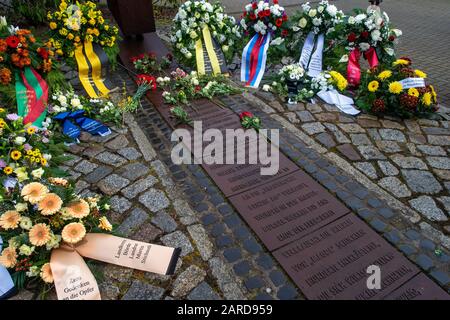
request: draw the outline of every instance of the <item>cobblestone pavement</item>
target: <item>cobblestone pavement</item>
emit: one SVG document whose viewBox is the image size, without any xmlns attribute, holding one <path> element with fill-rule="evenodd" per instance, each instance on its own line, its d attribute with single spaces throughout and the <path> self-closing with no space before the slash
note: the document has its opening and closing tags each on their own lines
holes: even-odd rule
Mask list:
<svg viewBox="0 0 450 320">
<path fill-rule="evenodd" d="M 269 93 L 257 92 L 256 95 L 266 101 L 278 115 L 272 115 L 301 136 L 305 143 L 314 148 L 337 164 L 369 189 L 378 193 L 394 208 L 399 210 L 412 222 L 419 225 L 424 232 L 431 233 L 446 247 L 450 248 L 449 231 L 450 199 L 449 195 L 450 185 L 450 109 L 443 107 L 441 120 L 420 119 L 416 120 L 403 120 L 387 117 L 381 119 L 371 115 L 363 114 L 357 117 L 346 116 L 333 106 L 312 104 L 283 105 Z"/>
</svg>

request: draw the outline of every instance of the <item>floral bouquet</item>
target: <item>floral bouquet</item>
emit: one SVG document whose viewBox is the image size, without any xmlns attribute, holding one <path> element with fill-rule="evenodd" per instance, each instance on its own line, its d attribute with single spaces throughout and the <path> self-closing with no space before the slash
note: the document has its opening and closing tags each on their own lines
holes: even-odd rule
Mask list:
<svg viewBox="0 0 450 320">
<path fill-rule="evenodd" d="M 360 68 L 359 61 L 362 54 L 369 64 L 371 68 L 376 67 L 379 63 L 384 64 L 388 64 L 395 60 L 395 52 L 394 48 L 398 39 L 402 34 L 401 30 L 391 28 L 389 16 L 384 12 L 382 14 L 378 11 L 369 9 L 366 14 L 361 10 L 355 10 L 357 14 L 346 18 L 346 26 L 341 35 L 341 44 L 343 45 L 336 49 L 339 53 L 335 53 L 339 58 L 339 63 L 346 63 L 347 75 L 350 84 L 357 86 L 360 80 Z"/>
<path fill-rule="evenodd" d="M 363 75 L 361 85 L 356 94 L 356 103 L 360 109 L 378 114 L 390 114 L 402 117 L 408 117 L 415 115 L 430 113 L 437 111 L 437 94 L 433 86 L 426 83 L 427 74 L 422 71 L 412 68 L 411 59 L 404 57 L 395 61 L 390 65 L 386 67 L 382 66 L 369 70 Z"/>
<path fill-rule="evenodd" d="M 47 93 L 50 88 L 66 87 L 63 75 L 54 66 L 53 51 L 41 43 L 34 36 L 30 30 L 26 29 L 22 29 L 9 25 L 4 17 L 0 17 L 0 93 L 5 101 L 12 105 L 17 102 L 20 114 L 26 122 L 36 122 L 39 127 L 41 123 L 37 121 L 40 116 L 45 117 L 44 108 L 37 106 L 39 104 L 46 104 L 47 100 Z M 30 98 L 35 95 L 35 99 Z"/>
<path fill-rule="evenodd" d="M 34 181 L 17 185 L 14 190 L 4 201 L 2 205 L 3 212 L 0 218 L 0 234 L 7 244 L 0 256 L 0 264 L 9 269 L 15 283 L 19 288 L 23 287 L 27 280 L 38 279 L 48 284 L 53 283 L 53 276 L 50 261 L 52 250 L 58 248 L 62 245 L 72 246 L 82 242 L 87 232 L 93 232 L 99 233 L 112 231 L 112 226 L 103 214 L 109 209 L 109 205 L 101 198 L 89 198 L 85 199 L 75 196 L 73 187 L 66 179 L 49 176 L 39 178 L 37 176 Z"/>
<path fill-rule="evenodd" d="M 170 67 L 173 60 L 173 56 L 169 53 L 159 61 L 158 60 L 157 55 L 153 52 L 149 52 L 151 53 L 142 54 L 138 56 L 131 58 L 133 64 L 135 69 L 139 72 L 145 74 L 149 74 L 160 73 L 164 70 Z"/>
<path fill-rule="evenodd" d="M 323 0 L 314 8 L 310 6 L 309 2 L 302 5 L 302 10 L 296 13 L 291 20 L 291 33 L 289 39 L 289 48 L 294 52 L 299 52 L 300 43 L 303 43 L 300 62 L 309 72 L 311 76 L 315 76 L 322 71 L 322 64 L 323 54 L 329 52 L 333 47 L 336 42 L 336 29 L 343 28 L 343 23 L 344 13 L 334 5 L 325 0 Z M 312 65 L 316 70 L 311 70 L 310 65 Z M 314 48 L 316 48 L 313 54 Z"/>
<path fill-rule="evenodd" d="M 267 85 L 263 86 L 263 90 L 268 91 L 274 92 L 283 98 L 288 98 L 289 103 L 297 103 L 300 101 L 304 102 L 311 98 L 316 94 L 309 87 L 311 80 L 307 75 L 303 67 L 299 64 L 293 64 L 285 66 L 279 71 L 271 85 Z"/>
<path fill-rule="evenodd" d="M 164 99 L 165 103 L 174 105 L 179 104 L 188 104 L 190 100 L 203 98 L 212 99 L 216 96 L 235 94 L 241 91 L 234 87 L 226 77 L 222 75 L 201 75 L 194 71 L 189 74 L 179 68 L 171 73 L 171 77 L 159 77 L 155 80 L 164 90 L 162 95 Z"/>
<path fill-rule="evenodd" d="M 345 91 L 348 85 L 348 81 L 346 79 L 343 75 L 336 71 L 325 71 L 315 78 L 311 79 L 311 87 L 315 92 L 335 90 L 336 89 L 341 92 Z"/>
<path fill-rule="evenodd" d="M 344 14 L 342 11 L 337 9 L 336 5 L 330 4 L 327 0 L 323 0 L 318 4 L 317 8 L 312 8 L 308 2 L 302 5 L 302 10 L 294 15 L 291 19 L 292 31 L 297 35 L 303 38 L 312 31 L 315 35 L 321 34 L 327 34 L 333 32 L 336 26 L 343 22 Z"/>
<path fill-rule="evenodd" d="M 267 57 L 271 63 L 275 63 L 280 60 L 287 52 L 285 40 L 289 33 L 287 22 L 288 21 L 288 17 L 283 7 L 279 5 L 278 0 L 273 0 L 273 5 L 268 1 L 253 1 L 245 6 L 245 10 L 240 21 L 240 26 L 246 43 L 256 35 L 264 36 L 270 34 L 270 45 L 268 51 Z"/>
<path fill-rule="evenodd" d="M 97 8 L 97 4 L 91 1 L 83 2 L 62 0 L 57 11 L 48 13 L 47 17 L 50 29 L 50 43 L 58 55 L 73 58 L 75 54 L 75 49 L 87 42 L 94 43 L 100 45 L 108 56 L 111 63 L 115 65 L 119 50 L 117 42 L 118 36 L 118 27 L 110 25 L 108 21 L 104 19 L 101 11 Z"/>
<path fill-rule="evenodd" d="M 240 114 L 240 118 L 241 124 L 245 129 L 249 129 L 253 128 L 254 129 L 258 132 L 261 128 L 261 121 L 259 117 L 254 116 L 251 112 L 245 111 Z"/>
<path fill-rule="evenodd" d="M 59 140 L 62 140 L 46 128 L 50 126 L 51 122 L 49 117 L 44 122 L 44 129 L 39 129 L 30 125 L 23 126 L 23 119 L 16 114 L 7 114 L 5 109 L 0 108 L 0 202 L 8 198 L 17 185 L 34 178 L 39 178 L 48 173 L 56 174 L 55 165 L 64 160 L 62 156 L 64 149 Z"/>
<path fill-rule="evenodd" d="M 180 63 L 186 66 L 194 69 L 198 68 L 197 59 L 204 59 L 200 53 L 205 44 L 211 62 L 217 59 L 216 53 L 220 48 L 226 61 L 231 61 L 236 43 L 241 36 L 238 26 L 236 24 L 234 17 L 226 15 L 222 6 L 218 3 L 212 4 L 204 0 L 198 1 L 185 1 L 180 7 L 173 21 L 171 40 L 175 56 Z"/>
</svg>

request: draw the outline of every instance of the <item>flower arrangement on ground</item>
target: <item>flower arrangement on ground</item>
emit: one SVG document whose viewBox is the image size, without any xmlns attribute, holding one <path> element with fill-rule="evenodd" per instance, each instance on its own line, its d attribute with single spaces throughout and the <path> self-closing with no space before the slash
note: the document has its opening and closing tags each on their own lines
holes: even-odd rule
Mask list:
<svg viewBox="0 0 450 320">
<path fill-rule="evenodd" d="M 261 122 L 260 118 L 254 115 L 250 112 L 249 111 L 245 111 L 240 114 L 240 119 L 242 127 L 246 129 L 250 129 L 252 128 L 256 130 L 258 132 L 261 128 Z"/>
<path fill-rule="evenodd" d="M 5 109 L 0 108 L 0 202 L 5 201 L 11 194 L 18 185 L 36 178 L 40 178 L 47 174 L 54 174 L 58 172 L 54 166 L 64 160 L 63 153 L 65 149 L 61 143 L 61 138 L 54 134 L 45 127 L 50 127 L 51 121 L 48 117 L 44 124 L 44 128 L 39 129 L 31 125 L 23 125 L 23 119 L 14 113 L 8 114 Z"/>
<path fill-rule="evenodd" d="M 139 72 L 143 74 L 151 74 L 160 73 L 164 70 L 169 68 L 173 60 L 173 56 L 169 53 L 165 56 L 160 59 L 159 60 L 155 52 L 148 52 L 150 53 L 145 53 L 135 57 L 132 57 L 131 60 L 133 64 L 135 69 Z"/>
<path fill-rule="evenodd" d="M 112 226 L 104 214 L 110 208 L 104 199 L 96 198 L 83 199 L 74 194 L 74 188 L 66 179 L 47 176 L 40 179 L 36 178 L 24 184 L 17 185 L 15 189 L 2 205 L 4 211 L 0 216 L 0 234 L 7 245 L 3 250 L 0 256 L 0 264 L 9 269 L 16 284 L 19 288 L 23 287 L 27 280 L 38 279 L 47 284 L 53 283 L 53 277 L 50 265 L 51 250 L 58 248 L 63 244 L 68 245 L 75 245 L 83 240 L 86 234 L 90 232 L 104 233 L 112 231 Z"/>
<path fill-rule="evenodd" d="M 62 0 L 57 11 L 48 13 L 47 17 L 50 29 L 50 38 L 49 42 L 56 51 L 59 56 L 73 58 L 75 54 L 75 49 L 80 46 L 85 42 L 89 42 L 99 44 L 104 50 L 112 64 L 115 65 L 119 50 L 117 42 L 118 38 L 118 28 L 110 24 L 103 16 L 102 12 L 97 8 L 97 4 L 91 1 L 83 2 L 66 0 Z M 67 61 L 74 61 L 74 59 L 68 59 Z"/>
<path fill-rule="evenodd" d="M 395 46 L 398 42 L 398 38 L 402 35 L 402 30 L 392 28 L 389 17 L 386 12 L 381 13 L 375 10 L 368 9 L 367 13 L 362 10 L 355 10 L 355 15 L 346 17 L 345 27 L 340 33 L 340 38 L 339 45 L 335 46 L 333 50 L 334 58 L 327 59 L 327 64 L 332 65 L 335 69 L 344 73 L 345 69 L 350 84 L 357 86 L 360 80 L 360 66 L 359 62 L 361 54 L 368 62 L 371 69 L 379 64 L 389 64 L 395 60 Z"/>
<path fill-rule="evenodd" d="M 162 94 L 165 102 L 172 105 L 183 104 L 188 104 L 190 100 L 202 98 L 212 99 L 216 96 L 235 94 L 242 92 L 230 83 L 230 82 L 224 75 L 200 75 L 195 71 L 188 73 L 179 68 L 171 73 L 171 77 L 158 77 L 156 80 L 160 87 L 164 90 Z"/>
<path fill-rule="evenodd" d="M 283 67 L 274 78 L 274 80 L 271 85 L 267 85 L 263 86 L 263 90 L 267 91 L 271 91 L 277 94 L 283 99 L 288 99 L 290 103 L 305 102 L 313 97 L 315 93 L 309 86 L 311 79 L 307 75 L 303 67 L 299 64 L 292 64 Z"/>
<path fill-rule="evenodd" d="M 381 66 L 367 71 L 363 76 L 360 88 L 356 94 L 356 103 L 358 107 L 368 112 L 379 114 L 389 114 L 402 117 L 409 117 L 422 114 L 437 112 L 437 94 L 434 87 L 426 82 L 427 75 L 423 71 L 412 68 L 412 63 L 409 58 L 403 57 L 395 61 L 390 65 Z"/>
<path fill-rule="evenodd" d="M 240 21 L 240 25 L 243 36 L 243 45 L 247 44 L 255 35 L 259 35 L 263 36 L 270 35 L 270 45 L 267 54 L 267 58 L 270 63 L 276 63 L 282 59 L 287 53 L 286 41 L 285 40 L 289 34 L 288 23 L 288 17 L 283 7 L 279 5 L 278 0 L 273 0 L 273 5 L 268 1 L 253 1 L 245 6 L 245 10 Z"/>
<path fill-rule="evenodd" d="M 171 39 L 174 55 L 181 64 L 190 68 L 195 69 L 197 65 L 196 58 L 196 45 L 202 45 L 206 26 L 208 28 L 207 32 L 216 42 L 221 49 L 227 62 L 231 61 L 235 50 L 236 44 L 241 36 L 234 17 L 226 15 L 222 6 L 218 3 L 213 4 L 203 0 L 197 1 L 187 1 L 181 4 L 173 21 Z"/>
<path fill-rule="evenodd" d="M 332 71 L 327 71 L 323 72 L 316 77 L 311 80 L 311 89 L 315 91 L 316 93 L 322 91 L 339 90 L 337 91 L 344 92 L 347 88 L 348 82 L 344 76 L 340 73 L 336 71 L 330 70 Z"/>
<path fill-rule="evenodd" d="M 11 105 L 15 104 L 16 98 L 16 75 L 21 80 L 26 69 L 33 70 L 38 78 L 43 77 L 51 88 L 65 87 L 65 81 L 63 76 L 59 70 L 55 67 L 54 52 L 36 38 L 30 30 L 26 29 L 21 29 L 8 24 L 4 17 L 0 17 L 0 93 L 4 101 Z"/>
<path fill-rule="evenodd" d="M 337 9 L 336 5 L 330 4 L 327 0 L 323 0 L 313 8 L 309 2 L 302 4 L 301 11 L 296 12 L 290 19 L 290 26 L 291 32 L 289 38 L 289 49 L 297 54 L 299 51 L 300 44 L 304 42 L 308 34 L 312 33 L 316 36 L 321 34 L 325 35 L 327 45 L 324 51 L 325 52 L 329 51 L 335 43 L 336 28 L 343 28 L 343 23 L 345 15 L 342 11 Z"/>
</svg>

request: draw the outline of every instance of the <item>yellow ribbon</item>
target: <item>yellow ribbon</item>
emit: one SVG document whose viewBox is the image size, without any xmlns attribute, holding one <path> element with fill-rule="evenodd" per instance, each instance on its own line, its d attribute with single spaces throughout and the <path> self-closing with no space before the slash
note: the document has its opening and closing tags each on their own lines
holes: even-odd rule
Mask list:
<svg viewBox="0 0 450 320">
<path fill-rule="evenodd" d="M 92 76 L 94 83 L 99 91 L 104 95 L 107 95 L 110 91 L 105 85 L 102 78 L 101 73 L 101 62 L 99 58 L 95 52 L 94 53 L 92 42 L 85 42 L 85 52 L 88 59 L 92 67 Z"/>
<path fill-rule="evenodd" d="M 215 52 L 212 39 L 208 26 L 205 25 L 202 31 L 202 33 L 205 44 L 206 49 L 210 60 L 211 66 L 213 70 L 213 74 L 220 74 L 221 72 L 219 61 Z M 206 73 L 205 68 L 205 64 L 203 50 L 203 46 L 201 38 L 196 41 L 196 53 L 197 69 L 199 74 L 203 75 Z"/>
<path fill-rule="evenodd" d="M 77 62 L 78 68 L 79 78 L 82 84 L 88 95 L 92 98 L 98 98 L 98 96 L 90 81 L 89 72 L 90 69 L 83 52 L 83 47 L 84 46 L 80 45 L 76 48 L 75 53 L 75 57 Z"/>
</svg>

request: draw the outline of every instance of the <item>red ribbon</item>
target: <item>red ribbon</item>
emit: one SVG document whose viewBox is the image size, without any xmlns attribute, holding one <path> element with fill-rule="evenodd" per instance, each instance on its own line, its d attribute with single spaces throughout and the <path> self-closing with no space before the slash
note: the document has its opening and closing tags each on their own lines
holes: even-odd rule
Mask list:
<svg viewBox="0 0 450 320">
<path fill-rule="evenodd" d="M 252 50 L 250 58 L 250 72 L 248 82 L 245 84 L 249 86 L 255 76 L 258 63 L 258 59 L 259 53 L 264 38 L 265 37 L 260 34 Z"/>
<path fill-rule="evenodd" d="M 31 86 L 27 80 L 23 71 L 21 73 L 21 77 L 24 84 L 27 90 L 26 94 L 28 99 L 28 112 L 24 120 L 24 124 L 33 123 L 42 115 L 46 108 L 46 104 L 48 100 L 48 93 L 49 89 L 48 85 L 44 79 L 32 68 L 31 69 L 41 88 L 42 92 L 42 96 L 38 100 L 35 89 Z"/>
<path fill-rule="evenodd" d="M 359 61 L 361 56 L 361 52 L 357 47 L 350 53 L 347 68 L 347 79 L 350 85 L 355 87 L 359 86 L 361 77 L 361 70 Z M 376 51 L 372 46 L 364 54 L 364 58 L 368 61 L 370 68 L 377 67 L 379 63 Z"/>
</svg>

